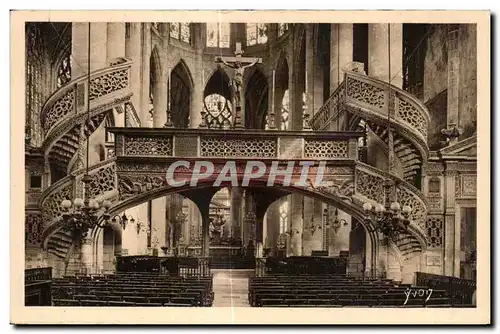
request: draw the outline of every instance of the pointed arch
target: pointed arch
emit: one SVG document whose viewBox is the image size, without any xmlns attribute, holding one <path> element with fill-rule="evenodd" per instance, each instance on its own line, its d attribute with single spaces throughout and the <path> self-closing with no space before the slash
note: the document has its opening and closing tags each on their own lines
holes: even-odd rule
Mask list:
<svg viewBox="0 0 500 334">
<path fill-rule="evenodd" d="M 161 60 L 159 52 L 158 47 L 159 46 L 155 45 L 151 53 L 150 60 L 150 82 L 153 87 L 155 83 L 158 83 L 162 76 L 163 72 Z"/>
<path fill-rule="evenodd" d="M 231 100 L 233 95 L 232 88 L 230 84 L 231 82 L 230 78 L 224 68 L 218 67 L 213 70 L 208 77 L 209 78 L 206 82 L 204 89 L 204 97 L 213 94 L 219 94 L 223 96 L 227 99 Z"/>
<path fill-rule="evenodd" d="M 211 73 L 204 90 L 204 110 L 207 112 L 206 117 L 206 123 L 209 128 L 230 128 L 233 122 L 232 111 L 232 103 L 233 92 L 230 84 L 231 82 L 229 77 L 222 67 L 219 67 Z"/>
<path fill-rule="evenodd" d="M 264 123 L 266 114 L 268 107 L 268 103 L 269 85 L 266 77 L 260 68 L 256 67 L 252 70 L 252 74 L 248 76 L 248 81 L 245 90 L 245 128 L 263 129 L 265 124 Z"/>
<path fill-rule="evenodd" d="M 172 82 L 171 83 L 170 95 L 171 101 L 171 119 L 175 127 L 188 127 L 189 123 L 189 115 L 191 106 L 191 102 L 193 86 L 193 79 L 188 67 L 184 60 L 182 58 L 171 71 L 170 77 Z"/>
</svg>

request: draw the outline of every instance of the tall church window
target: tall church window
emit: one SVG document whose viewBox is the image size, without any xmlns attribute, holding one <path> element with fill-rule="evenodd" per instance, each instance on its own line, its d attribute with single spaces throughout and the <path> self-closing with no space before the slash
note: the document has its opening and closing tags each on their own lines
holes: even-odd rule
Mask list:
<svg viewBox="0 0 500 334">
<path fill-rule="evenodd" d="M 278 37 L 282 36 L 283 35 L 287 32 L 289 28 L 289 24 L 287 23 L 279 23 L 278 26 Z"/>
<path fill-rule="evenodd" d="M 250 46 L 258 44 L 262 44 L 266 43 L 268 39 L 267 34 L 268 28 L 267 24 L 249 23 L 251 24 L 246 24 L 246 38 L 247 46 Z"/>
<path fill-rule="evenodd" d="M 207 23 L 206 30 L 206 46 L 208 47 L 229 48 L 230 44 L 230 23 Z"/>
<path fill-rule="evenodd" d="M 281 118 L 281 130 L 288 130 L 289 128 L 289 90 L 286 90 L 283 97 L 282 101 Z"/>
<path fill-rule="evenodd" d="M 26 32 L 26 67 L 25 71 L 26 79 L 25 102 L 26 112 L 26 142 L 34 146 L 41 145 L 40 111 L 43 103 L 43 82 L 42 75 L 44 67 L 43 60 L 45 55 L 42 36 L 38 27 L 34 25 L 28 25 Z"/>
<path fill-rule="evenodd" d="M 288 223 L 289 207 L 289 203 L 287 199 L 284 199 L 280 205 L 279 210 L 279 230 L 280 234 L 282 234 L 286 233 Z"/>
<path fill-rule="evenodd" d="M 60 63 L 57 72 L 57 88 L 61 87 L 71 80 L 71 54 L 69 50 L 65 53 L 65 54 Z"/>
<path fill-rule="evenodd" d="M 186 43 L 190 43 L 191 41 L 191 34 L 190 23 L 170 23 L 170 37 L 181 41 Z"/>
<path fill-rule="evenodd" d="M 231 102 L 223 96 L 219 94 L 215 93 L 214 94 L 208 95 L 205 99 L 205 107 L 207 111 L 206 122 L 209 128 L 230 128 L 232 123 L 232 109 Z"/>
</svg>

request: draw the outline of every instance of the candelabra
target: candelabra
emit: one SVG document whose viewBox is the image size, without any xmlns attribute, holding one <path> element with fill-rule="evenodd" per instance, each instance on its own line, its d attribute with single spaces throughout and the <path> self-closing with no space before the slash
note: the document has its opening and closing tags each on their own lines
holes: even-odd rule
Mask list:
<svg viewBox="0 0 500 334">
<path fill-rule="evenodd" d="M 390 202 L 390 196 L 394 187 L 394 182 L 388 179 L 384 183 L 385 201 L 385 205 L 383 205 L 378 203 L 374 205 L 367 202 L 363 204 L 363 208 L 369 215 L 366 222 L 373 224 L 367 224 L 370 232 L 374 232 L 376 231 L 381 233 L 388 238 L 393 240 L 401 233 L 405 233 L 408 229 L 410 222 L 409 216 L 412 210 L 410 206 L 406 205 L 402 206 L 399 202 L 395 201 Z"/>
<path fill-rule="evenodd" d="M 128 222 L 132 223 L 130 224 L 135 224 L 135 220 L 133 217 L 129 218 L 128 218 L 124 212 L 122 215 L 123 216 L 116 215 L 111 218 L 109 214 L 108 213 L 104 213 L 103 215 L 103 219 L 106 221 L 112 221 L 110 222 L 114 224 L 118 223 L 121 225 L 123 230 L 125 230 L 127 226 Z"/>
<path fill-rule="evenodd" d="M 62 201 L 61 206 L 63 211 L 62 218 L 65 224 L 72 226 L 73 230 L 83 239 L 86 237 L 89 230 L 95 228 L 103 228 L 110 222 L 106 219 L 100 219 L 100 215 L 99 215 L 101 207 L 100 203 L 94 199 L 90 199 L 85 197 L 83 198 L 75 198 L 72 203 L 68 198 Z M 90 175 L 85 174 L 82 180 L 84 184 L 85 193 L 88 193 L 89 185 L 91 181 Z M 111 202 L 106 200 L 101 204 L 104 211 L 104 216 L 105 218 L 108 211 L 111 206 Z"/>
<path fill-rule="evenodd" d="M 337 233 L 339 229 L 343 226 L 347 226 L 348 224 L 346 220 L 342 218 L 341 220 L 339 217 L 339 213 L 337 207 L 335 210 L 334 219 L 332 220 L 330 219 L 328 210 L 329 209 L 325 208 L 323 214 L 324 219 L 326 228 L 332 227 L 335 233 Z"/>
<path fill-rule="evenodd" d="M 314 221 L 314 216 L 312 216 L 310 221 L 306 222 L 306 223 L 304 226 L 304 230 L 310 231 L 311 235 L 314 235 L 315 231 L 323 229 L 321 224 L 315 224 Z"/>
</svg>

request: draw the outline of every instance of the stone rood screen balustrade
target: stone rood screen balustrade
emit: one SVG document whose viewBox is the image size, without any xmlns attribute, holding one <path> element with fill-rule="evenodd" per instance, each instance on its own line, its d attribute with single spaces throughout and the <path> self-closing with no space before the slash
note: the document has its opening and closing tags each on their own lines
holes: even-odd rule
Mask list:
<svg viewBox="0 0 500 334">
<path fill-rule="evenodd" d="M 269 132 L 246 130 L 213 130 L 179 129 L 115 128 L 108 129 L 115 134 L 115 154 L 118 159 L 123 158 L 190 158 L 227 159 L 291 160 L 358 160 L 357 139 L 364 134 L 357 132 L 333 132 L 309 133 L 289 131 L 283 132 Z"/>
</svg>

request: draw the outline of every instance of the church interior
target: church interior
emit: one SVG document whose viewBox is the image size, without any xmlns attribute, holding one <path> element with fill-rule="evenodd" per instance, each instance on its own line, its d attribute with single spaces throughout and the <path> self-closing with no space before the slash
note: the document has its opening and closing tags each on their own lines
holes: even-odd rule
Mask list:
<svg viewBox="0 0 500 334">
<path fill-rule="evenodd" d="M 83 22 L 28 22 L 25 27 L 25 305 L 66 306 L 126 306 L 189 307 L 226 306 L 273 307 L 475 307 L 476 271 L 476 184 L 477 85 L 476 28 L 474 24 L 291 23 Z M 210 161 L 219 173 L 225 162 L 256 160 L 267 166 L 273 159 L 282 163 L 308 160 L 326 162 L 324 186 L 264 186 L 260 180 L 237 184 L 225 182 L 215 186 L 200 181 L 196 186 L 169 187 L 166 170 L 175 160 Z"/>
</svg>

